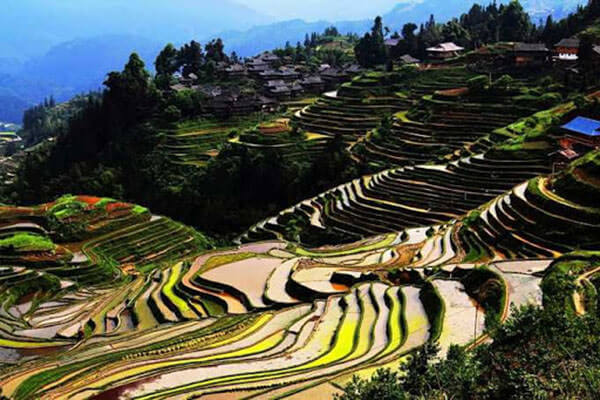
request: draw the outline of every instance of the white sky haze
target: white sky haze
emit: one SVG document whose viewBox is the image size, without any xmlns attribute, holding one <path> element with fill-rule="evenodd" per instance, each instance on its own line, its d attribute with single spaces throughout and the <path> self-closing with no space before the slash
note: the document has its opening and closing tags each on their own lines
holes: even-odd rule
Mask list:
<svg viewBox="0 0 600 400">
<path fill-rule="evenodd" d="M 245 5 L 265 14 L 281 19 L 287 19 L 300 18 L 308 21 L 321 20 L 337 21 L 342 20 L 372 19 L 374 15 L 388 12 L 397 4 L 407 2 L 408 0 L 302 0 L 234 0 L 237 2 Z"/>
</svg>

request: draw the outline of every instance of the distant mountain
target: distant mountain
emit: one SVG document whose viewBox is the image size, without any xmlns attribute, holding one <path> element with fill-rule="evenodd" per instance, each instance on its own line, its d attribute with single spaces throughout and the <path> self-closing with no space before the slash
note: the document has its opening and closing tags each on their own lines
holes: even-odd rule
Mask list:
<svg viewBox="0 0 600 400">
<path fill-rule="evenodd" d="M 79 38 L 85 38 L 113 34 L 140 36 L 163 43 L 170 41 L 177 42 L 206 36 L 230 29 L 244 30 L 256 25 L 272 22 L 273 19 L 231 0 L 82 0 L 2 0 L 0 32 L 0 56 L 24 59 L 44 54 L 55 45 Z"/>
<path fill-rule="evenodd" d="M 541 19 L 545 20 L 546 17 L 551 14 L 556 19 L 563 18 L 576 9 L 578 5 L 583 5 L 587 4 L 587 0 L 523 0 L 522 2 L 532 17 L 535 23 L 537 20 Z"/>
<path fill-rule="evenodd" d="M 24 110 L 52 95 L 58 102 L 65 101 L 80 93 L 100 89 L 107 73 L 114 70 L 121 70 L 132 51 L 136 51 L 146 62 L 149 69 L 153 67 L 153 61 L 164 44 L 140 37 L 124 35 L 107 35 L 88 39 L 80 39 L 61 44 L 51 49 L 47 54 L 32 59 L 22 64 L 17 63 L 0 70 L 0 120 L 20 123 Z"/>
<path fill-rule="evenodd" d="M 135 51 L 147 62 L 149 68 L 152 68 L 152 63 L 160 50 L 165 44 L 161 42 L 154 41 L 141 37 L 125 35 L 107 35 L 88 39 L 80 39 L 61 44 L 53 48 L 44 56 L 35 58 L 25 63 L 21 71 L 24 76 L 39 78 L 57 85 L 75 93 L 88 90 L 99 89 L 107 72 L 115 70 L 121 70 L 131 53 Z"/>
<path fill-rule="evenodd" d="M 245 31 L 233 31 L 223 32 L 219 34 L 226 46 L 226 51 L 236 51 L 238 55 L 246 57 L 251 56 L 266 50 L 284 46 L 287 41 L 294 45 L 299 41 L 303 41 L 307 33 L 316 32 L 322 32 L 331 25 L 335 25 L 341 33 L 360 32 L 366 31 L 373 22 L 369 20 L 338 22 L 334 24 L 328 21 L 306 22 L 298 19 L 255 27 Z"/>
<path fill-rule="evenodd" d="M 19 97 L 12 95 L 3 93 L 3 90 L 0 89 L 0 121 L 13 122 L 13 123 L 20 122 L 22 119 L 24 110 L 28 108 L 29 104 Z"/>
<path fill-rule="evenodd" d="M 288 41 L 293 44 L 304 39 L 304 34 L 315 31 L 320 32 L 328 26 L 335 25 L 341 33 L 347 33 L 352 32 L 361 34 L 370 29 L 375 14 L 372 18 L 356 21 L 339 21 L 335 22 L 327 21 L 308 22 L 298 19 L 254 27 L 244 31 L 238 30 L 224 32 L 218 35 L 223 38 L 229 51 L 234 50 L 242 56 L 249 56 L 264 50 L 282 46 Z M 432 13 L 438 22 L 443 22 L 468 11 L 474 2 L 462 0 L 413 0 L 415 1 L 400 2 L 390 11 L 383 14 L 384 24 L 394 31 L 400 31 L 404 23 L 413 22 L 419 24 L 426 21 Z M 578 4 L 585 4 L 588 0 L 522 0 L 523 5 L 531 15 L 535 23 L 541 18 L 545 19 L 550 14 L 557 18 L 561 18 L 575 10 Z M 488 4 L 489 0 L 482 0 L 480 4 Z M 497 3 L 506 3 L 510 0 L 502 0 Z"/>
<path fill-rule="evenodd" d="M 442 22 L 450 19 L 468 11 L 475 2 L 484 5 L 491 3 L 485 0 L 481 1 L 447 0 L 415 0 L 411 2 L 398 4 L 393 10 L 383 16 L 385 24 L 396 30 L 400 31 L 402 25 L 408 22 L 414 22 L 418 24 L 427 20 L 430 15 L 434 15 L 438 22 Z M 556 18 L 561 18 L 565 16 L 576 9 L 579 4 L 586 4 L 588 0 L 521 0 L 521 4 L 530 15 L 532 19 L 536 24 L 541 17 L 545 21 L 546 17 L 551 14 Z M 496 3 L 502 3 L 506 4 L 510 0 L 501 0 Z"/>
</svg>

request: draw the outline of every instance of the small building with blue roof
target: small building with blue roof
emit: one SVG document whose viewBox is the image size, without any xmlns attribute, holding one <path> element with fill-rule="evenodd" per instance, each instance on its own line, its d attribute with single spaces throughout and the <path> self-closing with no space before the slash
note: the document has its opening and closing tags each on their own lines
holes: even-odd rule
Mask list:
<svg viewBox="0 0 600 400">
<path fill-rule="evenodd" d="M 594 119 L 583 117 L 577 117 L 561 127 L 565 135 L 565 139 L 572 144 L 579 144 L 588 147 L 600 147 L 600 121 Z"/>
</svg>

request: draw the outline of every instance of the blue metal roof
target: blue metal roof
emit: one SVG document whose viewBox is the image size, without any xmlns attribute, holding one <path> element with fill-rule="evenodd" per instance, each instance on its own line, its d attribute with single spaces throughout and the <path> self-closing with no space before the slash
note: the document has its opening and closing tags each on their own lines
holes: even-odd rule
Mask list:
<svg viewBox="0 0 600 400">
<path fill-rule="evenodd" d="M 578 117 L 570 122 L 562 126 L 562 128 L 570 131 L 588 136 L 600 136 L 600 121 L 592 119 L 582 117 Z"/>
</svg>

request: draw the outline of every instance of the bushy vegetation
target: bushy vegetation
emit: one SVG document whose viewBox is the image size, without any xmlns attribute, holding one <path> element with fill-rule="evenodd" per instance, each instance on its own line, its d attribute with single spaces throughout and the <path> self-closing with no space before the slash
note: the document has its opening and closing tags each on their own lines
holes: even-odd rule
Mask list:
<svg viewBox="0 0 600 400">
<path fill-rule="evenodd" d="M 593 399 L 600 390 L 600 352 L 600 317 L 594 313 L 580 317 L 565 309 L 563 300 L 560 307 L 525 307 L 515 311 L 514 315 L 503 325 L 493 327 L 489 332 L 493 342 L 479 347 L 473 351 L 453 346 L 445 359 L 432 363 L 436 355 L 436 350 L 425 346 L 397 371 L 382 370 L 366 381 L 357 378 L 344 389 L 344 394 L 336 398 L 340 400 L 423 399 L 570 399 Z M 545 286 L 545 296 L 561 299 L 572 295 L 573 285 L 552 285 L 548 282 Z"/>
<path fill-rule="evenodd" d="M 53 251 L 56 246 L 49 238 L 40 235 L 29 233 L 17 233 L 7 237 L 0 237 L 0 252 L 6 253 L 10 253 L 14 252 L 18 253 L 31 252 L 40 252 Z"/>
</svg>

